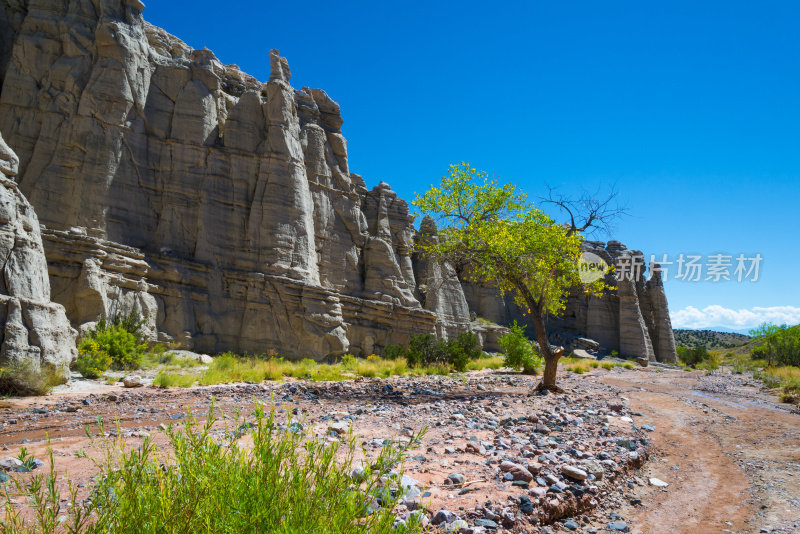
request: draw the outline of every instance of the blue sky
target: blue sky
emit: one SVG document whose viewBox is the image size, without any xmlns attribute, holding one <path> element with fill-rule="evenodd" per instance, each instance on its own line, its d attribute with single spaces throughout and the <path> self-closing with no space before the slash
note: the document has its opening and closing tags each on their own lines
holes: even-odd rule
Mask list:
<svg viewBox="0 0 800 534">
<path fill-rule="evenodd" d="M 294 87 L 320 87 L 341 104 L 352 171 L 362 175 L 370 187 L 384 180 L 408 200 L 438 180 L 450 163 L 467 161 L 505 181 L 515 182 L 535 197 L 549 184 L 565 194 L 615 187 L 631 215 L 617 223 L 613 237 L 649 255 L 727 254 L 734 257 L 762 255 L 758 282 L 687 282 L 668 280 L 666 287 L 673 318 L 678 326 L 747 328 L 763 320 L 800 323 L 800 288 L 796 275 L 800 262 L 797 240 L 800 192 L 800 38 L 797 29 L 799 2 L 634 2 L 558 1 L 513 3 L 459 2 L 455 11 L 451 2 L 404 3 L 364 2 L 237 2 L 226 5 L 204 0 L 163 0 L 148 4 L 143 16 L 196 48 L 209 47 L 223 63 L 234 63 L 261 80 L 269 79 L 268 50 L 277 47 L 290 63 Z"/>
</svg>

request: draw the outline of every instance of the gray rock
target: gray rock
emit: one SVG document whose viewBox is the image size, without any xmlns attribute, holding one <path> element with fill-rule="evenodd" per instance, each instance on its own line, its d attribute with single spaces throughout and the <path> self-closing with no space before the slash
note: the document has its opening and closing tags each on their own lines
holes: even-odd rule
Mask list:
<svg viewBox="0 0 800 534">
<path fill-rule="evenodd" d="M 36 386 L 29 382 L 46 370 L 55 380 L 63 382 L 69 378 L 69 366 L 77 355 L 75 341 L 77 333 L 69 324 L 63 306 L 51 302 L 51 289 L 37 215 L 12 178 L 16 173 L 18 158 L 0 138 L 0 256 L 2 260 L 2 276 L 0 280 L 0 325 L 3 343 L 0 347 L 0 367 L 8 370 L 7 376 L 22 392 Z"/>
<path fill-rule="evenodd" d="M 561 472 L 565 475 L 572 479 L 581 481 L 586 480 L 587 476 L 588 476 L 586 472 L 580 469 L 570 465 L 565 464 L 561 466 Z"/>
<path fill-rule="evenodd" d="M 124 377 L 122 381 L 125 388 L 135 388 L 144 386 L 141 376 L 135 375 L 131 375 Z"/>
<path fill-rule="evenodd" d="M 446 532 L 451 533 L 458 533 L 461 529 L 465 529 L 468 527 L 468 523 L 463 519 L 459 519 L 454 521 L 447 526 Z"/>
<path fill-rule="evenodd" d="M 500 470 L 511 476 L 510 480 L 521 480 L 529 483 L 534 478 L 530 471 L 523 466 L 522 465 L 507 461 L 503 461 L 500 465 Z"/>
<path fill-rule="evenodd" d="M 432 525 L 439 525 L 443 523 L 452 523 L 458 519 L 456 515 L 448 510 L 445 509 L 441 509 L 434 515 L 431 521 Z"/>
<path fill-rule="evenodd" d="M 448 475 L 447 480 L 452 484 L 458 486 L 462 485 L 465 481 L 465 477 L 463 474 L 459 473 L 455 473 Z"/>
</svg>

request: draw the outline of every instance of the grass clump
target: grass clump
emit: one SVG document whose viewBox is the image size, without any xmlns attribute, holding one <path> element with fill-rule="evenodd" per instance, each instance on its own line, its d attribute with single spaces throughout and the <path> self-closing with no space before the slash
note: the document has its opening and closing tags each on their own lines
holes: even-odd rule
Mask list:
<svg viewBox="0 0 800 534">
<path fill-rule="evenodd" d="M 197 382 L 197 376 L 191 374 L 175 373 L 164 371 L 160 371 L 153 380 L 153 385 L 161 388 L 178 387 L 190 387 Z"/>
<path fill-rule="evenodd" d="M 63 376 L 52 366 L 46 364 L 39 368 L 31 361 L 23 361 L 18 363 L 14 363 L 0 369 L 0 394 L 12 396 L 39 396 L 49 394 L 53 387 L 66 381 L 67 377 Z"/>
<path fill-rule="evenodd" d="M 500 369 L 506 365 L 506 361 L 504 357 L 486 356 L 469 362 L 466 369 L 470 371 L 488 369 Z"/>
<path fill-rule="evenodd" d="M 525 328 L 519 325 L 515 320 L 511 326 L 511 332 L 499 338 L 499 343 L 505 355 L 505 365 L 513 369 L 522 369 L 523 374 L 530 374 L 534 375 L 538 373 L 538 369 L 542 366 L 543 360 L 531 342 L 525 335 Z"/>
<path fill-rule="evenodd" d="M 269 413 L 256 404 L 253 422 L 237 421 L 237 428 L 248 428 L 252 447 L 239 446 L 242 432 L 228 432 L 221 441 L 212 429 L 216 421 L 213 405 L 204 426 L 189 418 L 183 425 L 165 430 L 170 446 L 166 453 L 159 451 L 149 437 L 136 449 L 128 450 L 122 437 L 106 443 L 106 457 L 96 463 L 101 468 L 89 500 L 79 500 L 74 486 L 69 484 L 68 507 L 62 512 L 59 477 L 50 454 L 50 473 L 27 479 L 13 478 L 12 489 L 6 491 L 4 531 L 22 533 L 90 532 L 95 533 L 212 533 L 311 532 L 323 534 L 368 532 L 378 534 L 422 532 L 420 523 L 413 521 L 395 528 L 393 510 L 401 496 L 391 485 L 402 476 L 402 464 L 409 448 L 418 446 L 423 430 L 406 445 L 389 442 L 374 459 L 362 466 L 355 458 L 358 444 L 352 435 L 345 441 L 311 437 L 299 422 L 278 423 L 274 407 Z M 11 499 L 28 501 L 32 513 L 18 510 Z M 364 469 L 358 480 L 350 476 L 356 466 Z"/>
</svg>

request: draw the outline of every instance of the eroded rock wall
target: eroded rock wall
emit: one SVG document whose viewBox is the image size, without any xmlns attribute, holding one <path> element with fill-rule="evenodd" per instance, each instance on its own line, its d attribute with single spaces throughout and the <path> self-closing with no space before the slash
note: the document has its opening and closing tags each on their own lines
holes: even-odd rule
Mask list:
<svg viewBox="0 0 800 534">
<path fill-rule="evenodd" d="M 193 50 L 176 38 L 142 20 L 141 2 L 120 0 L 47 2 L 30 1 L 7 3 L 0 10 L 0 27 L 10 29 L 2 36 L 0 124 L 19 153 L 23 172 L 18 182 L 41 215 L 54 299 L 64 305 L 75 327 L 87 328 L 101 315 L 138 309 L 145 316 L 148 336 L 204 351 L 234 350 L 261 353 L 275 347 L 288 356 L 326 357 L 348 352 L 369 354 L 390 343 L 404 343 L 412 333 L 433 332 L 443 321 L 420 304 L 411 254 L 415 232 L 407 204 L 383 182 L 369 192 L 361 177 L 350 172 L 339 106 L 322 89 L 293 89 L 288 62 L 275 51 L 270 53 L 271 78 L 265 83 L 219 62 L 209 50 Z M 463 317 L 447 317 L 448 331 L 469 328 L 468 310 Z"/>
<path fill-rule="evenodd" d="M 0 137 L 0 265 L 2 272 L 0 279 L 0 368 L 10 373 L 14 380 L 21 380 L 48 371 L 57 380 L 66 381 L 69 376 L 69 365 L 77 355 L 75 346 L 76 332 L 71 326 L 61 305 L 51 302 L 50 286 L 37 216 L 13 179 L 18 171 L 18 158 Z M 25 389 L 29 384 L 21 383 L 14 386 Z"/>
</svg>

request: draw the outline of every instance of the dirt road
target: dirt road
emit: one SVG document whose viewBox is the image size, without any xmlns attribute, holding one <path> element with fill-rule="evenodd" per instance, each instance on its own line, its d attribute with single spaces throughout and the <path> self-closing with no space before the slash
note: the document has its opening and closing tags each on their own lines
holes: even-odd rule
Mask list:
<svg viewBox="0 0 800 534">
<path fill-rule="evenodd" d="M 632 411 L 642 414 L 641 419 L 653 422 L 651 457 L 640 475 L 644 478 L 656 477 L 670 484 L 663 489 L 650 485 L 637 487 L 633 494 L 643 502 L 637 506 L 629 505 L 621 513 L 632 520 L 634 532 L 650 533 L 763 532 L 800 532 L 800 415 L 788 412 L 789 406 L 777 403 L 775 397 L 763 391 L 758 383 L 750 378 L 734 375 L 707 376 L 702 372 L 673 371 L 650 369 L 634 373 L 600 375 L 589 379 L 618 387 L 621 394 L 628 397 Z"/>
</svg>

